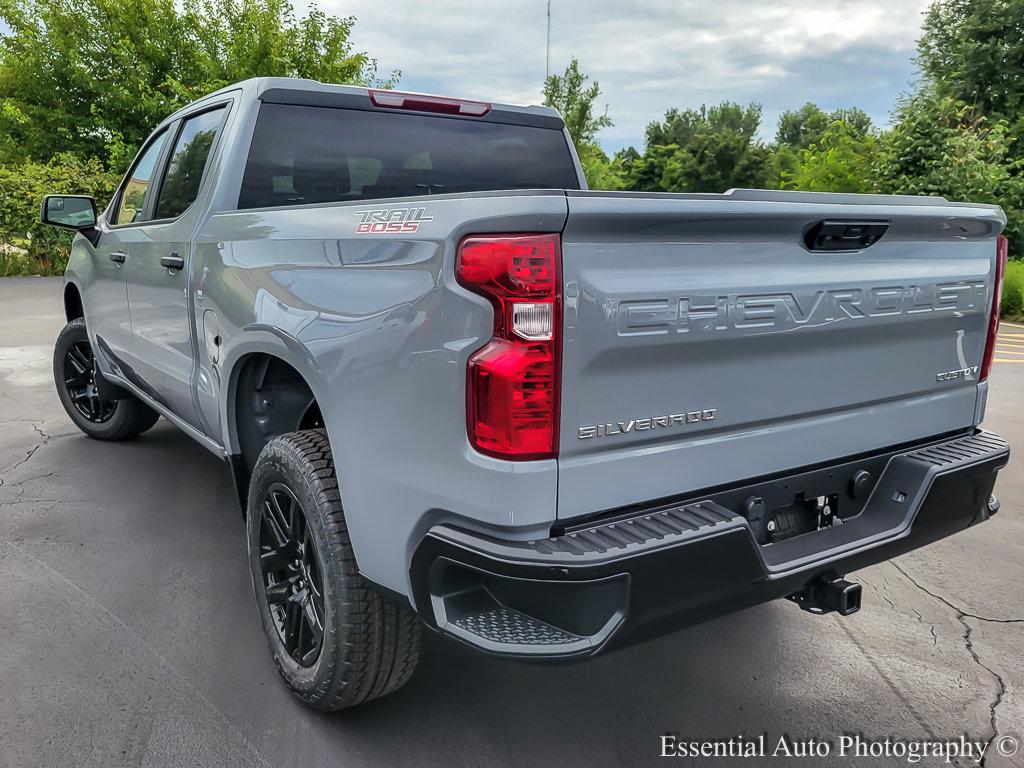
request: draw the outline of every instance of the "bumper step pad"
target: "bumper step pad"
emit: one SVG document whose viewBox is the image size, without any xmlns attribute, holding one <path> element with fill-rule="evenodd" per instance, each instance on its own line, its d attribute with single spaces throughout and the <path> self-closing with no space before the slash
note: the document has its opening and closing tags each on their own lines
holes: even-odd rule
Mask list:
<svg viewBox="0 0 1024 768">
<path fill-rule="evenodd" d="M 579 642 L 582 638 L 502 605 L 496 604 L 473 613 L 464 615 L 452 620 L 452 624 L 470 634 L 489 642 L 506 645 L 520 646 L 529 645 L 555 646 Z"/>
</svg>

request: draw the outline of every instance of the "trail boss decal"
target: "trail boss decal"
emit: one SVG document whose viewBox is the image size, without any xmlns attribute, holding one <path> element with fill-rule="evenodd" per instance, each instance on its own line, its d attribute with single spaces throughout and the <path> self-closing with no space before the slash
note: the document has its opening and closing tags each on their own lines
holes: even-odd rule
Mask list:
<svg viewBox="0 0 1024 768">
<path fill-rule="evenodd" d="M 376 209 L 364 211 L 358 211 L 354 214 L 359 220 L 354 231 L 358 234 L 379 233 L 413 233 L 417 231 L 421 222 L 433 221 L 433 216 L 425 216 L 425 207 L 417 208 L 402 208 Z"/>
</svg>

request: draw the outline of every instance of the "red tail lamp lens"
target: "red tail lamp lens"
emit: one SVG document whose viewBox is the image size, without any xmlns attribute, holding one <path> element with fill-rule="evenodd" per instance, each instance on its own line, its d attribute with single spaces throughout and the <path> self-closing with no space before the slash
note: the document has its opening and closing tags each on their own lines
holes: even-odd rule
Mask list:
<svg viewBox="0 0 1024 768">
<path fill-rule="evenodd" d="M 981 382 L 987 380 L 991 368 L 999 326 L 1000 306 L 1006 265 L 1008 258 L 1008 238 L 1004 235 L 998 235 L 996 246 L 995 279 L 993 302 L 991 307 L 986 345 L 979 378 Z"/>
<path fill-rule="evenodd" d="M 520 460 L 550 458 L 557 456 L 560 355 L 560 240 L 557 234 L 529 235 L 469 236 L 460 244 L 456 272 L 459 282 L 471 291 L 487 297 L 494 307 L 494 331 L 491 340 L 469 359 L 467 371 L 467 428 L 469 439 L 478 451 L 503 458 Z"/>
</svg>

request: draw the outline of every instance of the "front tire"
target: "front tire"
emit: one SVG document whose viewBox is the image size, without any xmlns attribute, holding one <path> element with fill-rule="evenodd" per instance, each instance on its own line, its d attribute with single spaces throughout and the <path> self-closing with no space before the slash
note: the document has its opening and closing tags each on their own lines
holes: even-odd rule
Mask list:
<svg viewBox="0 0 1024 768">
<path fill-rule="evenodd" d="M 95 357 L 87 333 L 85 320 L 80 318 L 69 322 L 60 333 L 55 343 L 53 362 L 54 379 L 60 402 L 69 416 L 82 432 L 92 438 L 109 441 L 118 441 L 133 438 L 151 428 L 159 418 L 159 414 L 134 397 L 127 396 L 117 400 L 106 400 L 100 397 L 96 387 L 96 378 L 100 375 L 96 368 Z"/>
<path fill-rule="evenodd" d="M 418 663 L 422 625 L 411 608 L 386 601 L 359 574 L 345 522 L 329 441 L 323 428 L 286 434 L 272 439 L 262 450 L 250 481 L 247 520 L 249 560 L 256 600 L 275 664 L 287 684 L 304 703 L 318 710 L 332 711 L 354 706 L 395 691 L 407 682 Z"/>
</svg>

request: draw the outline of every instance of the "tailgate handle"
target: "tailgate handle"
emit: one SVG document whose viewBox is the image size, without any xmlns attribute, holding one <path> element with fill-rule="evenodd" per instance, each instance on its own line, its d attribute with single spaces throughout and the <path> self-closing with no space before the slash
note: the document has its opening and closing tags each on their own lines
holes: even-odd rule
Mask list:
<svg viewBox="0 0 1024 768">
<path fill-rule="evenodd" d="M 874 244 L 884 235 L 889 227 L 889 222 L 882 220 L 822 220 L 806 230 L 804 236 L 804 244 L 811 251 L 848 251 L 864 249 Z"/>
</svg>

